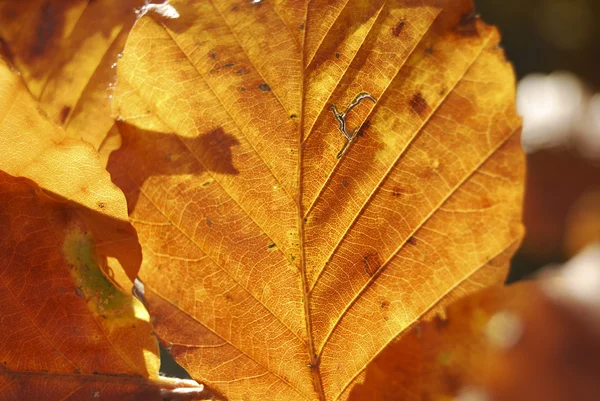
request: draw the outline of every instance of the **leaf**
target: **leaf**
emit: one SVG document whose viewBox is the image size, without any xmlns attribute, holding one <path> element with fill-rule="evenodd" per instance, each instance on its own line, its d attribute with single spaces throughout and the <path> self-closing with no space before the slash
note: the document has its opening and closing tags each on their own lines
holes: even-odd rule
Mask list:
<svg viewBox="0 0 600 401">
<path fill-rule="evenodd" d="M 92 399 L 147 400 L 160 400 L 160 391 L 149 379 L 158 376 L 158 349 L 148 314 L 141 302 L 117 288 L 103 275 L 102 260 L 96 252 L 94 238 L 81 214 L 81 206 L 48 194 L 27 178 L 16 178 L 0 171 L 0 296 L 2 316 L 0 323 L 0 400 L 88 400 Z"/>
<path fill-rule="evenodd" d="M 323 400 L 347 399 L 350 389 L 377 355 L 416 321 L 465 293 L 503 280 L 511 256 L 522 237 L 521 210 L 525 161 L 519 145 L 520 120 L 514 109 L 514 75 L 498 44 L 499 34 L 476 18 L 469 1 L 278 1 L 240 2 L 215 0 L 206 2 L 172 1 L 181 17 L 175 21 L 146 16 L 135 24 L 119 64 L 114 103 L 124 144 L 109 159 L 109 171 L 127 196 L 131 219 L 142 243 L 144 258 L 140 275 L 146 286 L 146 298 L 158 333 L 179 363 L 196 379 L 211 386 L 230 399 Z M 369 93 L 377 102 L 364 99 L 347 116 L 348 132 L 360 128 L 359 135 L 340 160 L 336 156 L 346 143 L 330 105 L 343 112 L 359 93 Z"/>
<path fill-rule="evenodd" d="M 111 88 L 116 79 L 116 71 L 113 67 L 124 46 L 128 33 L 136 17 L 135 8 L 144 4 L 143 0 L 110 0 L 106 1 L 70 0 L 30 0 L 24 1 L 0 0 L 0 48 L 4 47 L 9 59 L 22 74 L 28 88 L 54 122 L 64 127 L 68 137 L 82 138 L 98 149 L 113 125 L 110 108 Z"/>
<path fill-rule="evenodd" d="M 348 400 L 414 400 L 418 399 L 437 400 L 468 399 L 467 392 L 487 393 L 491 373 L 495 370 L 493 361 L 497 361 L 505 351 L 519 342 L 523 327 L 523 317 L 528 315 L 543 298 L 537 283 L 520 283 L 509 287 L 493 287 L 465 297 L 450 305 L 444 317 L 436 316 L 433 320 L 419 323 L 406 335 L 390 344 L 383 352 L 379 354 L 367 369 L 365 383 L 357 384 L 352 390 Z"/>
<path fill-rule="evenodd" d="M 490 288 L 464 298 L 449 306 L 444 318 L 437 316 L 434 320 L 420 323 L 398 341 L 392 342 L 368 367 L 365 381 L 352 389 L 349 400 L 417 400 L 489 399 L 507 401 L 539 399 L 558 401 L 574 399 L 583 400 L 597 399 L 598 389 L 598 332 L 596 322 L 591 322 L 581 308 L 568 308 L 549 295 L 545 288 L 544 281 L 518 283 L 509 287 Z"/>
<path fill-rule="evenodd" d="M 123 287 L 131 288 L 131 281 L 136 277 L 141 261 L 141 251 L 135 231 L 128 220 L 125 196 L 110 180 L 109 174 L 101 166 L 97 154 L 93 148 L 80 140 L 68 138 L 64 131 L 48 120 L 23 84 L 19 75 L 11 71 L 4 62 L 0 59 L 0 149 L 4 150 L 0 163 L 0 170 L 14 176 L 30 178 L 45 190 L 82 206 L 82 216 L 93 231 L 99 253 L 104 257 L 116 257 L 127 273 L 129 279 L 120 282 Z"/>
</svg>

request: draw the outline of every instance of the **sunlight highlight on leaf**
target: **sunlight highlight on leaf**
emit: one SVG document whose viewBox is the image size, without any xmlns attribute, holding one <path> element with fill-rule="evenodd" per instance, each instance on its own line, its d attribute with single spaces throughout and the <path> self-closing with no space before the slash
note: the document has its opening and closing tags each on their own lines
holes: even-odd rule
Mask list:
<svg viewBox="0 0 600 401">
<path fill-rule="evenodd" d="M 373 359 L 417 321 L 442 309 L 451 300 L 504 279 L 510 258 L 522 239 L 521 210 L 525 164 L 519 142 L 521 122 L 514 108 L 514 75 L 499 46 L 499 33 L 476 18 L 469 1 L 373 0 L 320 1 L 288 0 L 252 2 L 217 0 L 202 2 L 172 1 L 181 18 L 171 21 L 147 15 L 135 24 L 118 67 L 119 82 L 113 99 L 123 146 L 110 155 L 109 166 L 114 182 L 126 193 L 131 220 L 138 232 L 144 253 L 141 276 L 146 286 L 146 299 L 158 333 L 179 363 L 195 378 L 234 400 L 347 400 L 352 387 L 361 380 Z M 348 132 L 357 133 L 341 158 L 336 157 L 348 139 L 339 131 L 342 118 Z M 360 93 L 373 99 L 356 103 L 344 117 L 339 116 Z"/>
</svg>

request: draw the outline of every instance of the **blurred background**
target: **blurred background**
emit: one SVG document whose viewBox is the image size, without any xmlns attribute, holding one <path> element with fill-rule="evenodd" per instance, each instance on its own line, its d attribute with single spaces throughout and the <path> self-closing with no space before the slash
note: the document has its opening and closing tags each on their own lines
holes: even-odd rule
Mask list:
<svg viewBox="0 0 600 401">
<path fill-rule="evenodd" d="M 498 26 L 502 33 L 504 47 L 508 57 L 514 64 L 519 81 L 517 107 L 524 120 L 522 143 L 528 158 L 528 173 L 524 217 L 527 232 L 522 248 L 514 259 L 509 282 L 529 277 L 543 267 L 558 266 L 577 255 L 588 254 L 597 255 L 590 261 L 600 267 L 600 254 L 594 251 L 600 244 L 600 0 L 474 0 L 479 13 L 485 21 Z"/>
</svg>

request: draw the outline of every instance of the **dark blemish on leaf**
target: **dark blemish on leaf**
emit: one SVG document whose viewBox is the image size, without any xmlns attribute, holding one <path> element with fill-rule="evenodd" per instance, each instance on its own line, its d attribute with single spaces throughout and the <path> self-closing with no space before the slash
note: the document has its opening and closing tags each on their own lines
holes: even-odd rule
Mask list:
<svg viewBox="0 0 600 401">
<path fill-rule="evenodd" d="M 66 106 L 62 108 L 60 112 L 60 120 L 61 124 L 64 124 L 66 121 L 71 111 L 71 107 L 67 106 Z"/>
<path fill-rule="evenodd" d="M 212 181 L 210 180 L 208 180 L 201 184 L 202 187 L 205 188 L 211 185 Z"/>
<path fill-rule="evenodd" d="M 230 302 L 233 300 L 232 296 L 228 294 L 226 294 L 225 297 L 226 300 Z"/>
<path fill-rule="evenodd" d="M 249 70 L 245 68 L 241 68 L 236 71 L 236 74 L 240 75 L 245 74 L 249 72 Z"/>
<path fill-rule="evenodd" d="M 384 301 L 381 301 L 380 306 L 382 309 L 388 309 L 390 305 L 390 302 L 386 300 L 382 300 Z"/>
<path fill-rule="evenodd" d="M 400 21 L 396 26 L 391 29 L 393 35 L 396 37 L 400 36 L 401 33 L 405 25 L 405 23 L 404 21 Z"/>
<path fill-rule="evenodd" d="M 306 223 L 308 220 L 308 218 L 304 218 L 303 221 Z"/>
<path fill-rule="evenodd" d="M 97 375 L 100 373 L 96 371 L 93 371 L 92 374 Z"/>
<path fill-rule="evenodd" d="M 216 54 L 214 50 L 211 50 L 208 55 L 211 59 L 216 60 Z"/>
<path fill-rule="evenodd" d="M 246 88 L 245 87 L 241 87 L 240 90 L 240 91 L 244 92 L 242 91 L 246 91 Z"/>
<path fill-rule="evenodd" d="M 167 161 L 172 161 L 172 155 L 169 153 L 167 153 L 166 158 Z"/>
<path fill-rule="evenodd" d="M 422 115 L 426 110 L 428 106 L 428 105 L 426 101 L 423 97 L 421 93 L 420 92 L 414 94 L 409 103 L 411 110 L 415 113 L 419 115 Z"/>
<path fill-rule="evenodd" d="M 239 6 L 238 5 L 234 5 L 231 9 L 231 11 L 235 11 L 234 12 L 238 10 Z"/>
<path fill-rule="evenodd" d="M 365 136 L 367 130 L 371 127 L 371 123 L 370 120 L 366 120 L 361 126 L 357 134 L 358 136 L 363 137 Z"/>
<path fill-rule="evenodd" d="M 340 58 L 340 54 L 338 52 L 337 54 L 336 52 L 335 57 L 339 59 Z"/>
<path fill-rule="evenodd" d="M 296 258 L 295 255 L 290 255 L 290 257 L 292 262 L 295 261 Z"/>
<path fill-rule="evenodd" d="M 372 276 L 378 271 L 381 266 L 381 262 L 379 256 L 377 252 L 373 252 L 365 255 L 363 258 L 364 269 L 366 273 L 370 276 Z"/>
<path fill-rule="evenodd" d="M 304 30 L 305 25 L 303 24 L 305 23 L 303 23 L 299 25 L 299 29 L 302 30 Z"/>
<path fill-rule="evenodd" d="M 460 20 L 458 25 L 456 26 L 455 31 L 459 34 L 463 36 L 476 36 L 479 34 L 476 26 L 476 22 L 479 16 L 474 9 L 468 13 L 463 15 Z"/>
<path fill-rule="evenodd" d="M 271 243 L 267 245 L 268 250 L 269 249 L 272 249 L 276 247 L 276 244 L 275 243 Z"/>
<path fill-rule="evenodd" d="M 291 113 L 290 118 L 293 119 L 297 118 L 297 115 L 296 114 L 292 114 Z"/>
<path fill-rule="evenodd" d="M 412 236 L 407 240 L 407 244 L 413 246 L 417 246 L 418 242 L 416 238 L 413 236 Z"/>
<path fill-rule="evenodd" d="M 211 227 L 212 225 L 212 221 L 207 217 L 206 219 L 205 217 L 205 222 L 208 227 Z"/>
<path fill-rule="evenodd" d="M 263 84 L 258 85 L 258 88 L 262 91 L 264 92 L 271 91 L 271 89 L 269 85 L 265 83 L 261 83 Z"/>
<path fill-rule="evenodd" d="M 36 39 L 30 49 L 30 57 L 35 58 L 41 56 L 45 51 L 48 40 L 55 34 L 56 28 L 59 23 L 58 18 L 59 20 L 60 15 L 50 2 L 46 2 L 41 8 L 36 30 Z"/>
<path fill-rule="evenodd" d="M 392 196 L 395 197 L 399 197 L 403 195 L 402 188 L 398 186 L 395 186 L 392 190 Z"/>
<path fill-rule="evenodd" d="M 235 65 L 234 63 L 228 63 L 221 66 L 219 66 L 211 70 L 210 72 L 213 73 L 217 72 L 222 69 L 226 69 L 231 67 Z"/>
<path fill-rule="evenodd" d="M 348 182 L 346 180 L 342 180 L 342 185 L 345 189 L 348 185 Z"/>
<path fill-rule="evenodd" d="M 103 209 L 105 206 L 106 205 L 102 202 L 98 202 L 98 204 L 97 204 L 100 209 Z"/>
<path fill-rule="evenodd" d="M 74 371 L 75 374 L 80 374 L 81 372 L 82 371 L 78 368 L 74 369 Z"/>
<path fill-rule="evenodd" d="M 435 52 L 434 51 L 433 47 L 429 47 L 425 50 L 426 54 L 431 55 Z"/>
</svg>

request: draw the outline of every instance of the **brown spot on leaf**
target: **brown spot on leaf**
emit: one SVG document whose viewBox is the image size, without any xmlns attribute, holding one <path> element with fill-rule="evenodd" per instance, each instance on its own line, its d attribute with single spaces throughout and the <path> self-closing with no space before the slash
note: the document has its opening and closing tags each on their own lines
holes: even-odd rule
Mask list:
<svg viewBox="0 0 600 401">
<path fill-rule="evenodd" d="M 390 305 L 390 302 L 388 300 L 385 300 L 381 301 L 380 305 L 381 309 L 388 309 Z"/>
<path fill-rule="evenodd" d="M 71 107 L 67 106 L 65 106 L 61 109 L 60 114 L 60 123 L 63 124 L 66 122 L 69 115 L 71 111 Z"/>
<path fill-rule="evenodd" d="M 212 225 L 212 221 L 207 217 L 206 216 L 205 221 L 206 225 L 209 227 L 213 226 Z"/>
<path fill-rule="evenodd" d="M 405 25 L 405 23 L 404 21 L 400 21 L 398 24 L 391 29 L 393 36 L 398 37 L 402 32 Z"/>
<path fill-rule="evenodd" d="M 367 130 L 371 127 L 371 123 L 370 120 L 366 120 L 361 126 L 357 134 L 360 136 L 358 137 L 364 137 L 364 134 L 365 136 Z"/>
<path fill-rule="evenodd" d="M 403 195 L 402 187 L 396 186 L 392 189 L 392 196 L 395 197 L 399 197 Z"/>
<path fill-rule="evenodd" d="M 78 287 L 76 287 L 75 290 L 75 294 L 82 299 L 85 299 L 85 296 L 82 290 Z"/>
<path fill-rule="evenodd" d="M 249 70 L 245 68 L 241 68 L 236 71 L 236 74 L 240 75 L 248 73 Z"/>
<path fill-rule="evenodd" d="M 271 89 L 269 85 L 265 83 L 261 83 L 263 84 L 258 85 L 258 88 L 262 91 L 264 92 L 271 91 Z"/>
<path fill-rule="evenodd" d="M 41 8 L 38 20 L 36 24 L 36 39 L 32 44 L 30 48 L 29 55 L 32 58 L 37 58 L 44 54 L 48 42 L 56 32 L 56 28 L 62 24 L 60 20 L 61 14 L 50 2 L 46 2 Z"/>
<path fill-rule="evenodd" d="M 420 92 L 418 92 L 413 95 L 409 103 L 411 110 L 415 113 L 419 115 L 422 115 L 427 109 L 428 105 L 426 101 Z"/>
<path fill-rule="evenodd" d="M 345 189 L 348 185 L 348 182 L 346 180 L 342 180 L 342 185 Z"/>
<path fill-rule="evenodd" d="M 377 272 L 381 266 L 381 261 L 378 252 L 371 252 L 363 256 L 363 262 L 365 271 L 369 276 L 373 276 Z"/>
<path fill-rule="evenodd" d="M 418 242 L 416 238 L 413 236 L 412 236 L 407 240 L 407 244 L 413 246 L 417 246 Z"/>
</svg>

